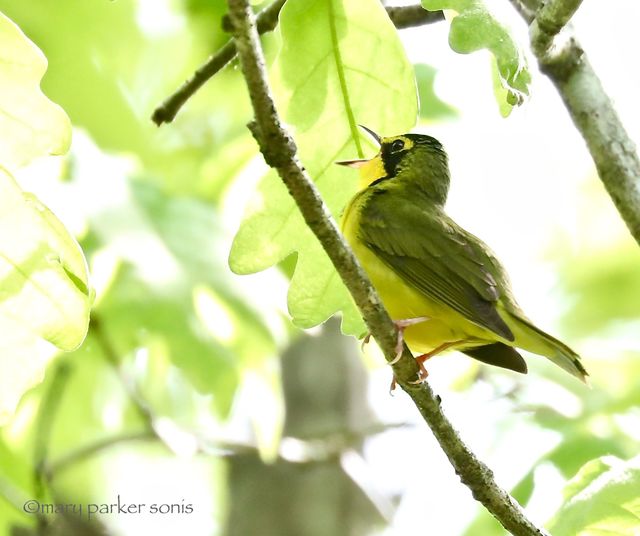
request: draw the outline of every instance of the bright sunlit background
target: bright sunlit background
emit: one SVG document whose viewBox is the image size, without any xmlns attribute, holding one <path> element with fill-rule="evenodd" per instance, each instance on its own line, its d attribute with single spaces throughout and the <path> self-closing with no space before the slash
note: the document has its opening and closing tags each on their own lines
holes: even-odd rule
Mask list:
<svg viewBox="0 0 640 536">
<path fill-rule="evenodd" d="M 0 8 L 40 47 L 50 62 L 42 89 L 69 114 L 75 129 L 70 156 L 42 159 L 17 175 L 22 187 L 37 194 L 77 236 L 89 259 L 100 327 L 78 352 L 51 361 L 43 383 L 25 395 L 15 416 L 3 428 L 2 439 L 27 467 L 49 397 L 58 396 L 57 415 L 48 441 L 50 458 L 58 463 L 48 496 L 68 502 L 97 503 L 117 501 L 193 505 L 192 513 L 100 516 L 111 535 L 238 534 L 252 516 L 270 528 L 266 503 L 283 526 L 281 534 L 325 534 L 304 531 L 292 519 L 305 514 L 327 519 L 321 507 L 350 510 L 333 534 L 481 536 L 505 533 L 471 498 L 406 395 L 388 392 L 391 372 L 373 343 L 361 353 L 355 340 L 339 337 L 335 323 L 301 333 L 287 320 L 286 293 L 292 262 L 248 277 L 231 274 L 226 264 L 230 245 L 257 182 L 266 168 L 244 126 L 250 114 L 236 67 L 216 77 L 185 108 L 174 123 L 157 128 L 148 120 L 154 107 L 227 38 L 218 28 L 225 3 L 201 0 L 61 1 L 62 7 L 0 0 Z M 435 94 L 453 110 L 442 119 L 423 119 L 414 130 L 437 137 L 449 152 L 452 180 L 448 212 L 456 221 L 490 245 L 509 272 L 519 304 L 539 327 L 561 338 L 580 353 L 593 381 L 590 391 L 542 358 L 527 355 L 530 373 L 523 377 L 452 354 L 429 361 L 429 380 L 463 439 L 494 471 L 498 482 L 522 501 L 533 520 L 544 525 L 562 505 L 564 484 L 590 459 L 609 454 L 626 459 L 638 454 L 640 419 L 635 374 L 640 374 L 640 253 L 599 180 L 587 150 L 553 86 L 528 58 L 533 77 L 530 99 L 504 120 L 493 97 L 490 54 L 457 55 L 447 45 L 448 24 L 439 23 L 400 32 L 410 62 L 435 68 Z M 585 1 L 574 20 L 576 32 L 633 140 L 640 140 L 637 1 Z M 506 0 L 490 3 L 525 44 L 528 30 Z M 330 473 L 301 485 L 297 468 L 317 463 Z M 1 530 L 26 518 L 0 500 Z M 269 59 L 276 55 L 276 39 L 267 37 Z M 309 385 L 309 401 L 300 398 L 300 386 Z M 96 449 L 77 457 L 75 449 L 89 445 Z M 365 525 L 353 518 L 372 509 Z M 55 382 L 63 382 L 63 396 L 56 395 Z"/>
</svg>

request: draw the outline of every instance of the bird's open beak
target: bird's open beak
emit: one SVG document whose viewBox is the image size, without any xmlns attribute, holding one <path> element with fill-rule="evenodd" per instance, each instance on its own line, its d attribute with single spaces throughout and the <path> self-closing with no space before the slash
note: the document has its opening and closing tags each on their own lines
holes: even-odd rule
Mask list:
<svg viewBox="0 0 640 536">
<path fill-rule="evenodd" d="M 360 168 L 371 160 L 367 159 L 356 159 L 354 160 L 350 160 L 340 161 L 336 162 L 336 164 L 354 168 Z M 364 130 L 381 146 L 381 137 L 376 133 L 374 131 L 363 125 L 357 125 Z"/>
<path fill-rule="evenodd" d="M 372 130 L 367 127 L 363 125 L 359 124 L 358 126 L 362 129 L 365 130 L 380 146 L 382 141 L 380 136 Z"/>
<path fill-rule="evenodd" d="M 336 164 L 353 168 L 359 168 L 366 164 L 370 160 L 366 159 L 358 159 L 354 160 L 350 160 L 340 161 L 335 162 Z"/>
</svg>

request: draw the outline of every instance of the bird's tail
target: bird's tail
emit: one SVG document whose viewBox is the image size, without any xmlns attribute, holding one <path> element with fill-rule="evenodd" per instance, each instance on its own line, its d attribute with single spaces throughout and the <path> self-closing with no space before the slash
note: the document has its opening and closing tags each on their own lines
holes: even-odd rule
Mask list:
<svg viewBox="0 0 640 536">
<path fill-rule="evenodd" d="M 545 356 L 559 366 L 586 384 L 589 382 L 587 380 L 588 374 L 581 362 L 579 355 L 565 344 L 538 328 L 526 319 L 516 315 L 510 314 L 512 322 L 508 322 L 509 326 L 512 330 L 515 336 L 515 345 L 530 352 Z"/>
</svg>

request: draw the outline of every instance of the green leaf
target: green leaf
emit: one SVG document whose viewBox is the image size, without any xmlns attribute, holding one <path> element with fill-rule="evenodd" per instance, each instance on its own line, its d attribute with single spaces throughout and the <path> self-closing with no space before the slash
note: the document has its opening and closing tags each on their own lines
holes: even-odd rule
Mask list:
<svg viewBox="0 0 640 536">
<path fill-rule="evenodd" d="M 437 71 L 434 67 L 424 64 L 418 64 L 414 65 L 419 97 L 420 107 L 420 119 L 432 119 L 434 120 L 454 117 L 458 115 L 458 111 L 453 107 L 439 98 L 435 91 L 434 87 Z"/>
<path fill-rule="evenodd" d="M 626 462 L 612 456 L 606 456 L 589 462 L 581 468 L 577 475 L 566 485 L 564 492 L 565 502 L 549 524 L 550 531 L 556 536 L 606 536 L 615 534 L 617 536 L 635 536 L 640 533 L 640 455 Z"/>
<path fill-rule="evenodd" d="M 228 40 L 229 36 L 220 27 L 220 16 L 226 12 L 226 2 L 203 0 L 210 8 L 210 15 L 186 18 L 181 6 L 186 2 L 143 3 L 136 0 L 99 1 L 63 0 L 56 2 L 17 2 L 13 0 L 0 0 L 0 10 L 10 16 L 41 47 L 49 62 L 49 69 L 42 85 L 47 95 L 62 106 L 75 126 L 87 130 L 102 150 L 132 154 L 141 161 L 152 179 L 174 192 L 212 196 L 207 186 L 227 173 L 227 168 L 211 169 L 209 165 L 213 159 L 225 159 L 231 154 L 235 156 L 234 166 L 243 165 L 256 151 L 253 143 L 251 154 L 240 154 L 226 146 L 229 141 L 238 138 L 252 141 L 245 126 L 249 116 L 249 101 L 241 78 L 231 69 L 218 73 L 214 82 L 203 86 L 182 110 L 170 127 L 158 128 L 150 119 L 153 110 L 187 78 L 204 58 Z M 158 58 L 171 57 L 171 65 L 158 69 Z M 211 106 L 223 102 L 226 106 Z"/>
<path fill-rule="evenodd" d="M 454 51 L 462 54 L 466 54 L 487 48 L 495 58 L 499 83 L 493 86 L 503 116 L 507 116 L 513 106 L 521 104 L 529 93 L 529 84 L 531 79 L 524 54 L 506 27 L 491 14 L 482 0 L 422 0 L 423 7 L 429 11 L 446 10 L 453 10 L 457 13 L 451 21 L 449 39 L 449 44 Z"/>
<path fill-rule="evenodd" d="M 545 457 L 553 463 L 562 473 L 565 477 L 574 475 L 582 465 L 591 459 L 606 454 L 623 455 L 625 450 L 619 438 L 612 438 L 608 437 L 604 438 L 596 437 L 585 431 L 576 431 L 569 435 Z"/>
<path fill-rule="evenodd" d="M 561 277 L 567 293 L 573 301 L 571 312 L 563 317 L 563 325 L 572 335 L 582 336 L 603 331 L 608 327 L 618 325 L 625 321 L 635 321 L 640 315 L 640 304 L 636 298 L 640 293 L 640 280 L 637 269 L 640 258 L 640 252 L 635 244 L 631 242 L 622 246 L 615 245 L 607 248 L 601 248 L 579 257 L 572 257 L 561 268 Z M 581 271 L 579 266 L 589 267 Z"/>
<path fill-rule="evenodd" d="M 477 515 L 471 524 L 467 527 L 462 535 L 465 536 L 475 536 L 479 535 L 486 536 L 504 536 L 506 533 L 499 523 L 487 510 L 480 508 Z"/>
<path fill-rule="evenodd" d="M 512 489 L 511 494 L 516 500 L 520 505 L 526 506 L 530 499 L 533 493 L 534 489 L 534 470 L 531 470 L 522 478 L 516 486 Z"/>
<path fill-rule="evenodd" d="M 200 393 L 215 393 L 214 405 L 221 415 L 228 413 L 243 370 L 259 368 L 277 353 L 273 336 L 260 316 L 274 313 L 259 312 L 252 304 L 252 297 L 243 295 L 232 280 L 225 263 L 219 223 L 209 204 L 193 199 L 170 197 L 148 182 L 136 181 L 126 182 L 124 177 L 113 176 L 111 189 L 120 193 L 110 198 L 107 192 L 89 215 L 92 241 L 98 246 L 92 260 L 97 264 L 115 259 L 116 270 L 110 286 L 104 292 L 94 307 L 119 358 L 141 350 L 152 359 L 169 359 Z M 78 175 L 73 184 L 82 193 L 84 177 Z"/>
<path fill-rule="evenodd" d="M 69 149 L 71 135 L 71 127 L 69 119 L 61 108 L 42 95 L 39 85 L 47 66 L 47 61 L 42 53 L 22 32 L 12 21 L 0 13 L 0 166 L 10 169 L 24 165 L 36 157 L 48 154 L 63 154 Z"/>
<path fill-rule="evenodd" d="M 502 117 L 508 117 L 513 109 L 513 105 L 510 103 L 509 94 L 509 90 L 505 88 L 494 56 L 491 59 L 491 70 L 494 95 L 498 104 L 499 111 Z"/>
<path fill-rule="evenodd" d="M 354 0 L 347 2 L 332 0 L 289 0 L 282 10 L 280 19 L 283 47 L 276 63 L 274 90 L 279 110 L 294 132 L 301 160 L 318 187 L 333 215 L 337 218 L 357 187 L 357 174 L 333 164 L 336 160 L 370 155 L 376 151 L 363 143 L 357 124 L 364 124 L 386 136 L 408 131 L 415 123 L 417 113 L 415 83 L 412 66 L 407 59 L 396 32 L 379 0 Z M 229 263 L 234 272 L 244 274 L 264 270 L 297 251 L 297 264 L 288 295 L 288 305 L 295 324 L 305 328 L 319 324 L 337 311 L 343 311 L 343 332 L 358 335 L 364 331 L 364 325 L 350 296 L 315 237 L 307 227 L 281 181 L 274 173 L 269 173 L 260 183 L 232 246 Z"/>
<path fill-rule="evenodd" d="M 11 529 L 12 525 L 27 524 L 31 521 L 22 509 L 22 506 L 26 500 L 31 498 L 29 492 L 32 481 L 33 470 L 21 457 L 10 450 L 0 432 L 0 534 L 12 534 Z"/>
<path fill-rule="evenodd" d="M 64 112 L 41 94 L 39 83 L 46 68 L 46 61 L 42 54 L 9 19 L 0 14 L 0 327 L 1 339 L 0 368 L 2 372 L 0 383 L 0 416 L 12 412 L 23 391 L 39 379 L 42 373 L 43 359 L 53 352 L 40 346 L 43 338 L 63 350 L 72 350 L 82 342 L 86 334 L 92 297 L 88 285 L 88 272 L 82 252 L 74 239 L 55 216 L 32 195 L 21 190 L 8 170 L 21 166 L 40 156 L 65 152 L 68 148 L 71 132 L 70 123 Z"/>
<path fill-rule="evenodd" d="M 0 300 L 0 316 L 27 328 L 36 335 L 54 344 L 64 350 L 72 350 L 82 342 L 87 330 L 89 309 L 91 300 L 86 263 L 78 245 L 55 216 L 33 196 L 21 191 L 11 176 L 0 169 L 0 286 L 2 293 Z"/>
</svg>

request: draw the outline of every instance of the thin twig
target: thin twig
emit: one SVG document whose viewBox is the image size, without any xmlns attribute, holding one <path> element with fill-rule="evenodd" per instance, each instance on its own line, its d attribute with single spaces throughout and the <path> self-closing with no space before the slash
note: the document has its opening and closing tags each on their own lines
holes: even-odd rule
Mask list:
<svg viewBox="0 0 640 536">
<path fill-rule="evenodd" d="M 276 169 L 295 201 L 307 224 L 321 243 L 355 301 L 371 333 L 376 339 L 389 362 L 394 359 L 397 332 L 378 296 L 336 226 L 313 183 L 296 157 L 296 148 L 292 139 L 281 123 L 271 96 L 264 65 L 264 58 L 255 24 L 255 18 L 247 0 L 228 0 L 231 20 L 235 29 L 234 36 L 242 70 L 248 87 L 255 115 L 252 130 L 267 163 Z M 428 384 L 416 385 L 410 382 L 417 377 L 418 367 L 406 345 L 402 357 L 393 367 L 398 382 L 413 400 L 458 474 L 477 500 L 483 503 L 505 528 L 515 534 L 541 536 L 544 532 L 527 519 L 519 504 L 505 491 L 497 485 L 490 469 L 480 461 L 463 442 L 442 411 L 439 397 L 435 395 Z"/>
<path fill-rule="evenodd" d="M 132 379 L 126 376 L 122 369 L 119 357 L 113 346 L 100 317 L 94 312 L 92 315 L 90 327 L 90 334 L 94 336 L 102 351 L 103 356 L 108 363 L 112 366 L 131 402 L 143 421 L 146 428 L 150 430 L 155 430 L 154 425 L 154 415 L 146 401 L 141 397 L 135 384 Z"/>
<path fill-rule="evenodd" d="M 37 473 L 40 479 L 49 483 L 62 471 L 70 466 L 80 462 L 113 446 L 125 442 L 148 440 L 159 440 L 162 445 L 164 442 L 155 429 L 155 417 L 150 407 L 140 394 L 134 382 L 122 370 L 121 361 L 115 349 L 99 315 L 94 312 L 91 319 L 89 335 L 99 346 L 103 357 L 112 368 L 120 381 L 130 401 L 142 420 L 145 430 L 130 432 L 124 432 L 118 435 L 98 440 L 68 453 L 56 460 L 49 462 L 41 454 L 40 461 L 37 465 Z"/>
<path fill-rule="evenodd" d="M 211 55 L 201 67 L 158 107 L 154 111 L 151 118 L 154 123 L 159 126 L 164 123 L 171 122 L 182 107 L 206 82 L 236 57 L 236 45 L 231 38 L 215 54 Z M 258 14 L 258 23 L 263 34 L 275 29 L 280 11 L 286 0 L 276 0 Z"/>
<path fill-rule="evenodd" d="M 579 2 L 572 0 L 564 2 L 554 1 L 542 7 L 534 18 L 535 8 L 541 3 L 524 5 L 518 0 L 510 1 L 531 26 L 532 49 L 538 60 L 541 71 L 547 75 L 556 87 L 568 110 L 574 123 L 586 142 L 595 164 L 600 178 L 635 240 L 640 245 L 640 161 L 635 145 L 628 135 L 619 117 L 579 42 L 571 36 L 560 45 L 553 46 L 553 38 L 566 22 Z M 559 20 L 554 24 L 548 20 L 552 13 L 559 13 Z M 546 30 L 551 33 L 541 37 Z M 550 38 L 549 45 L 543 44 Z M 536 23 L 540 16 L 542 21 Z"/>
<path fill-rule="evenodd" d="M 444 20 L 444 15 L 442 11 L 427 11 L 420 3 L 415 5 L 399 6 L 385 6 L 388 16 L 397 29 L 404 29 L 428 24 Z M 267 32 L 274 30 L 277 25 L 279 12 L 285 1 L 281 0 L 270 5 L 268 9 L 274 8 L 274 11 L 263 17 L 259 13 L 256 19 L 257 30 L 260 35 Z M 223 16 L 222 21 L 222 28 L 225 32 L 232 33 L 233 29 L 228 14 Z"/>
<path fill-rule="evenodd" d="M 48 481 L 53 480 L 60 472 L 73 465 L 89 458 L 114 446 L 135 441 L 141 441 L 158 440 L 157 435 L 151 430 L 143 430 L 145 431 L 127 432 L 117 435 L 96 441 L 72 451 L 55 460 L 44 465 L 44 475 Z"/>
<path fill-rule="evenodd" d="M 415 5 L 391 7 L 391 6 L 386 7 L 387 14 L 397 29 L 404 29 L 433 23 L 444 20 L 444 15 L 442 11 L 427 11 L 419 4 Z"/>
<path fill-rule="evenodd" d="M 153 112 L 152 121 L 158 125 L 171 122 L 185 103 L 211 78 L 236 57 L 236 47 L 233 40 L 229 40 L 225 45 L 214 54 L 210 56 L 206 62 Z M 441 11 L 431 12 L 424 10 L 421 5 L 397 7 L 386 7 L 387 11 L 393 23 L 400 29 L 437 22 L 444 19 Z M 286 0 L 276 0 L 257 15 L 257 30 L 260 35 L 274 30 L 277 25 L 279 14 Z M 223 29 L 230 31 L 228 16 L 224 16 L 222 23 Z"/>
<path fill-rule="evenodd" d="M 41 502 L 45 499 L 46 489 L 46 480 L 44 470 L 47 460 L 52 431 L 64 393 L 64 389 L 71 371 L 69 364 L 60 360 L 51 371 L 51 380 L 40 401 L 39 409 L 35 423 L 33 477 L 34 493 L 34 499 Z M 37 515 L 37 525 L 40 532 L 45 530 L 49 522 L 45 516 Z"/>
<path fill-rule="evenodd" d="M 4 475 L 0 475 L 0 499 L 3 500 L 17 511 L 23 514 L 25 513 L 24 507 L 25 503 L 29 500 L 30 496 L 26 495 L 22 490 L 16 487 L 13 483 L 8 480 L 5 480 Z"/>
<path fill-rule="evenodd" d="M 45 494 L 42 473 L 42 468 L 46 462 L 51 437 L 51 433 L 64 392 L 64 388 L 71 372 L 70 365 L 63 361 L 59 361 L 50 372 L 51 377 L 50 382 L 40 401 L 40 406 L 35 423 L 34 454 L 34 497 L 39 500 L 43 499 Z"/>
</svg>

